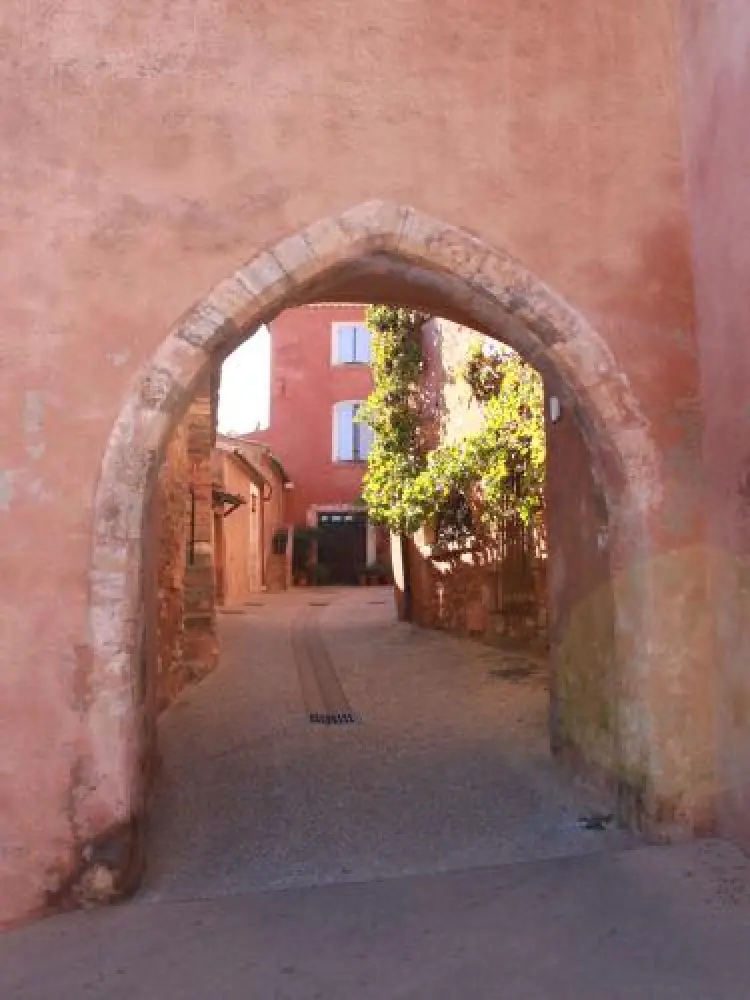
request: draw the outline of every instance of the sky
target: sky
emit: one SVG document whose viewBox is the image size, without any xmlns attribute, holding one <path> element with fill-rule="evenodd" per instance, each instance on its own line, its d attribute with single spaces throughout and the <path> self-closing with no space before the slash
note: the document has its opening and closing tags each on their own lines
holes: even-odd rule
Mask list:
<svg viewBox="0 0 750 1000">
<path fill-rule="evenodd" d="M 270 335 L 267 328 L 261 327 L 259 331 L 235 351 L 222 365 L 218 418 L 218 428 L 221 433 L 241 433 L 267 427 L 269 420 L 270 386 Z"/>
</svg>

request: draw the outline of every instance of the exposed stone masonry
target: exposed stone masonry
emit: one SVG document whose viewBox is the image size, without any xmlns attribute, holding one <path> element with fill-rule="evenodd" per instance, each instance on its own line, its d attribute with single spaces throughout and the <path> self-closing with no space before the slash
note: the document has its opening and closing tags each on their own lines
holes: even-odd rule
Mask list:
<svg viewBox="0 0 750 1000">
<path fill-rule="evenodd" d="M 211 454 L 215 438 L 218 395 L 218 374 L 212 373 L 206 386 L 199 393 L 171 438 L 159 477 L 155 506 L 159 540 L 157 573 L 158 605 L 155 646 L 157 663 L 156 710 L 164 709 L 186 685 L 197 682 L 216 667 L 218 656 L 216 629 Z"/>
<path fill-rule="evenodd" d="M 178 426 L 168 447 L 157 485 L 155 507 L 159 521 L 159 545 L 157 575 L 158 607 L 156 629 L 157 684 L 156 704 L 159 711 L 168 705 L 182 686 L 182 673 L 184 630 L 184 604 L 185 576 L 189 519 L 189 475 L 187 441 L 187 422 Z"/>
<path fill-rule="evenodd" d="M 213 539 L 213 480 L 211 453 L 215 442 L 219 379 L 218 371 L 214 370 L 187 413 L 188 461 L 191 490 L 185 579 L 183 656 L 181 686 L 198 681 L 214 669 L 218 661 L 218 646 L 216 630 L 215 575 Z"/>
</svg>

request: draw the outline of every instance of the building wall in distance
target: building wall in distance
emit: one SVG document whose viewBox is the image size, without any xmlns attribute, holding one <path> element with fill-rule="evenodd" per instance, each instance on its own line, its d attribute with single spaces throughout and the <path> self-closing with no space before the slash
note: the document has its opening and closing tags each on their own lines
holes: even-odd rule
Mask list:
<svg viewBox="0 0 750 1000">
<path fill-rule="evenodd" d="M 243 436 L 247 440 L 265 443 L 281 462 L 294 487 L 288 492 L 287 515 L 294 524 L 303 525 L 307 522 L 307 512 L 311 506 L 354 504 L 360 496 L 365 463 L 342 463 L 333 460 L 333 408 L 336 401 L 365 400 L 371 391 L 372 379 L 369 365 L 332 365 L 332 323 L 337 322 L 365 322 L 365 307 L 356 305 L 329 305 L 323 304 L 285 310 L 271 324 L 271 388 L 269 429 Z"/>
</svg>

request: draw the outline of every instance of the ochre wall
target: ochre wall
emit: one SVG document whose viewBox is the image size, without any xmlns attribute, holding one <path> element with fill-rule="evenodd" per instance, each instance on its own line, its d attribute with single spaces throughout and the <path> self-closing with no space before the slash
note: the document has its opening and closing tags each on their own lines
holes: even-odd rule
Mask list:
<svg viewBox="0 0 750 1000">
<path fill-rule="evenodd" d="M 218 377 L 215 370 L 209 372 L 196 390 L 196 395 L 186 414 L 189 487 L 192 493 L 188 547 L 188 555 L 185 576 L 182 658 L 180 673 L 180 687 L 199 681 L 214 669 L 218 662 L 218 641 L 216 621 L 212 452 L 215 440 L 218 405 Z"/>
<path fill-rule="evenodd" d="M 636 0 L 604 6 L 581 0 L 552 5 L 548 0 L 446 0 L 438 17 L 430 0 L 374 0 L 367 4 L 304 0 L 289 5 L 192 0 L 42 6 L 7 0 L 0 15 L 4 45 L 0 94 L 0 233 L 2 393 L 6 434 L 0 469 L 0 531 L 5 568 L 2 587 L 3 640 L 0 694 L 4 767 L 0 783 L 0 922 L 22 918 L 64 892 L 80 846 L 112 821 L 91 795 L 103 775 L 87 763 L 93 736 L 83 721 L 90 675 L 88 596 L 93 503 L 107 441 L 136 375 L 184 310 L 258 250 L 314 221 L 376 196 L 412 205 L 510 252 L 585 316 L 609 344 L 662 453 L 661 494 L 643 559 L 658 558 L 666 586 L 696 580 L 662 619 L 663 671 L 649 679 L 667 731 L 680 731 L 687 705 L 674 691 L 700 668 L 701 644 L 672 641 L 695 621 L 700 594 L 700 419 L 677 67 L 676 0 Z M 694 739 L 703 748 L 704 720 L 696 705 L 710 704 L 710 676 L 703 692 L 690 685 L 689 710 Z M 667 745 L 658 769 L 681 796 L 680 754 Z M 714 142 L 706 124 L 698 148 Z M 114 750 L 102 769 L 122 764 Z M 713 281 L 704 269 L 704 302 Z M 744 317 L 736 304 L 728 319 Z"/>
<path fill-rule="evenodd" d="M 698 339 L 702 372 L 703 437 L 716 654 L 720 680 L 716 726 L 721 744 L 721 775 L 718 789 L 722 827 L 750 843 L 750 533 L 750 124 L 750 6 L 743 0 L 724 0 L 720 3 L 684 0 L 682 53 L 685 79 L 685 130 L 697 295 Z"/>
<path fill-rule="evenodd" d="M 461 374 L 471 348 L 484 342 L 486 338 L 472 330 L 441 318 L 433 318 L 423 326 L 421 339 L 423 366 L 421 381 L 421 405 L 424 423 L 430 423 L 434 433 L 427 432 L 429 440 L 453 443 L 480 429 L 483 423 L 483 413 L 473 396 L 472 390 Z"/>
<path fill-rule="evenodd" d="M 216 397 L 207 385 L 200 391 L 169 440 L 148 511 L 149 527 L 144 555 L 146 571 L 152 581 L 153 598 L 144 602 L 147 631 L 153 631 L 153 644 L 145 659 L 154 658 L 148 669 L 155 677 L 154 699 L 158 710 L 165 708 L 186 686 L 201 679 L 216 666 L 218 650 L 215 624 L 213 575 L 212 492 L 211 447 L 216 416 Z M 146 696 L 154 678 L 148 676 Z"/>
<path fill-rule="evenodd" d="M 285 489 L 285 484 L 280 470 L 268 448 L 261 443 L 243 441 L 239 446 L 243 454 L 258 471 L 265 481 L 262 518 L 263 524 L 264 584 L 275 589 L 284 589 L 286 584 L 286 558 L 274 555 L 272 550 L 274 533 L 287 527 L 290 519 L 289 506 L 290 492 Z"/>
<path fill-rule="evenodd" d="M 184 596 L 190 509 L 190 480 L 187 444 L 187 422 L 183 421 L 176 429 L 169 444 L 160 473 L 150 515 L 157 519 L 158 556 L 157 669 L 157 705 L 159 709 L 166 707 L 180 689 L 184 634 Z"/>
<path fill-rule="evenodd" d="M 259 591 L 262 586 L 263 534 L 262 505 L 260 490 L 240 461 L 230 455 L 220 453 L 222 472 L 222 487 L 225 491 L 243 497 L 246 502 L 222 519 L 223 565 L 223 603 L 227 606 L 237 605 L 248 599 L 251 594 Z"/>
</svg>

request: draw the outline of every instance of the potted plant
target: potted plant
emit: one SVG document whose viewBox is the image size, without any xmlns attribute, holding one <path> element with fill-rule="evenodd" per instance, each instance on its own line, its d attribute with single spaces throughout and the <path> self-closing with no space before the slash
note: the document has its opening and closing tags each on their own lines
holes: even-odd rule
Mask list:
<svg viewBox="0 0 750 1000">
<path fill-rule="evenodd" d="M 306 586 L 311 583 L 312 565 L 316 556 L 316 543 L 319 532 L 315 527 L 304 527 L 296 526 L 293 533 L 293 568 L 295 583 L 300 586 Z"/>
<path fill-rule="evenodd" d="M 373 562 L 367 566 L 366 570 L 369 584 L 372 585 L 387 584 L 389 581 L 389 573 L 387 567 L 383 564 L 379 562 Z"/>
</svg>

